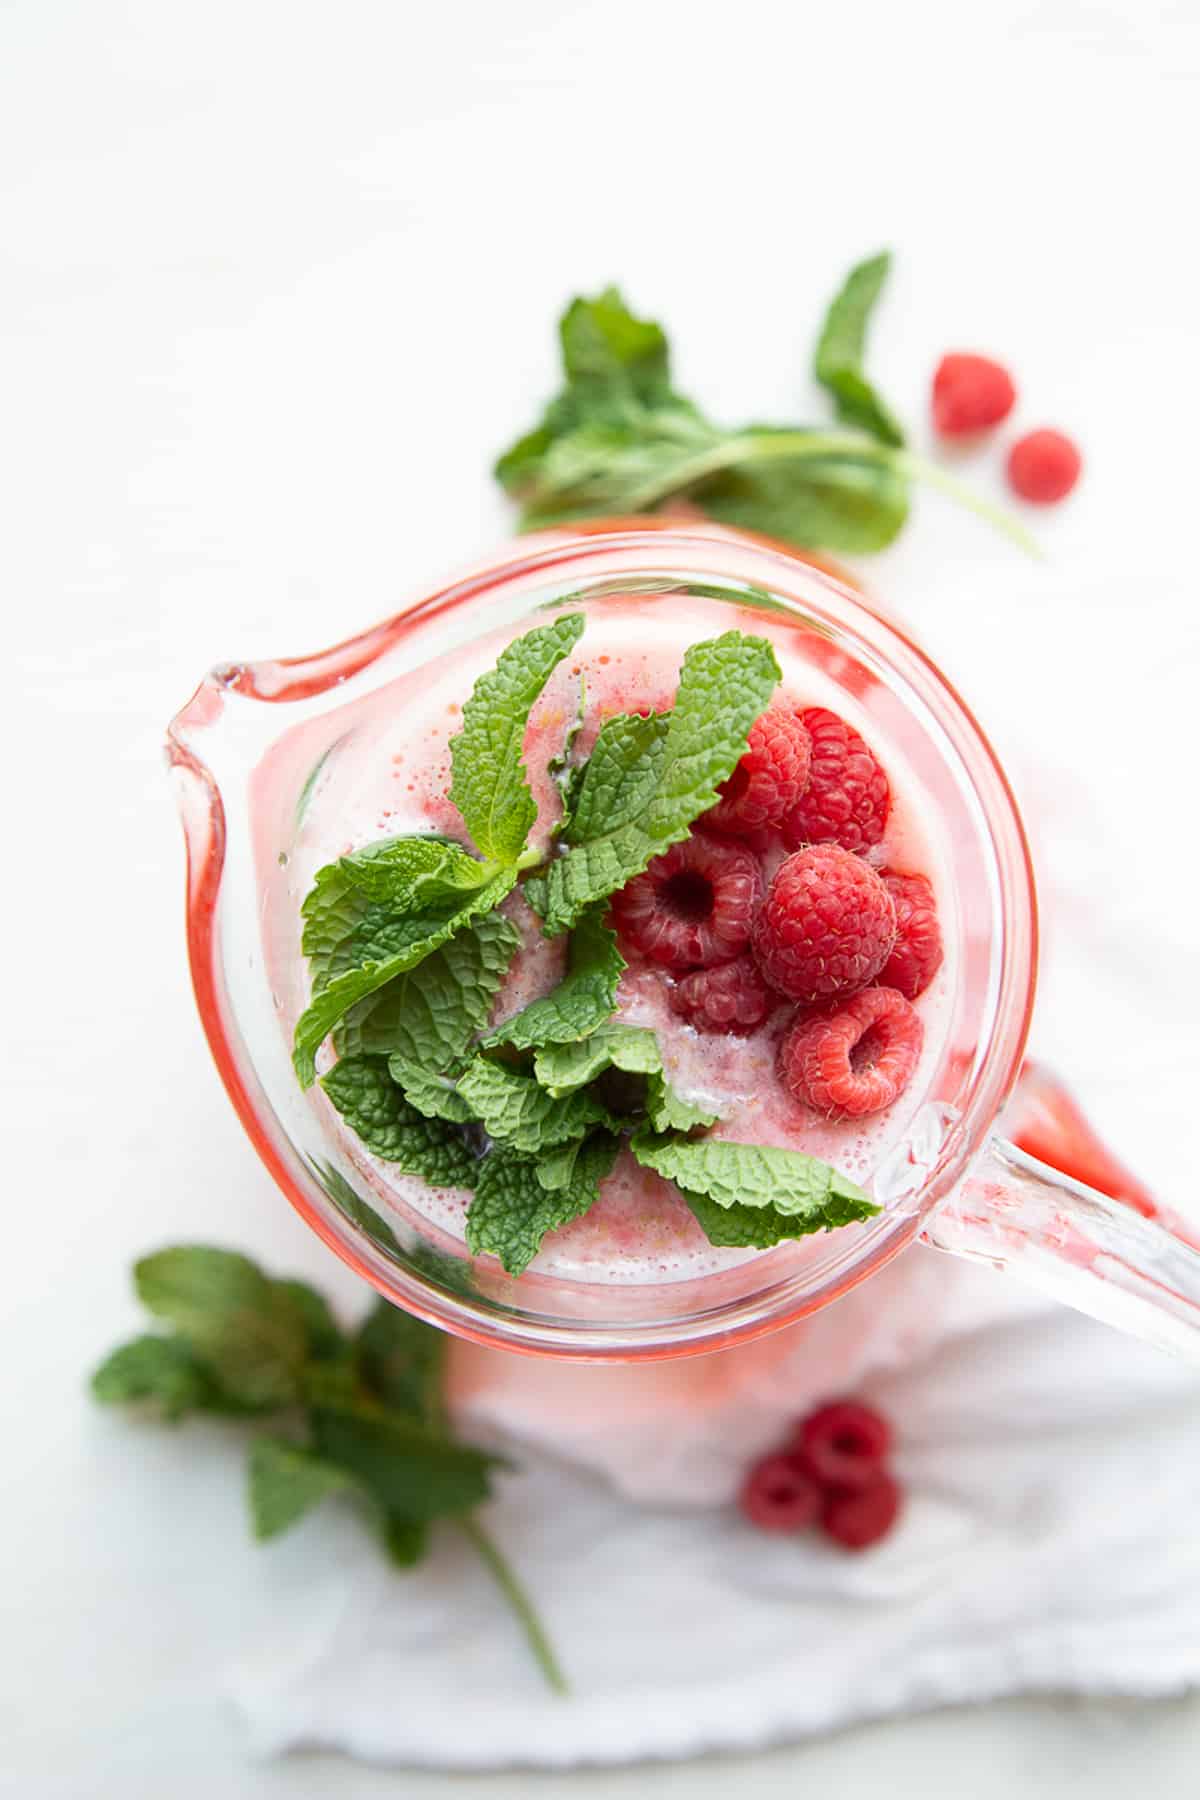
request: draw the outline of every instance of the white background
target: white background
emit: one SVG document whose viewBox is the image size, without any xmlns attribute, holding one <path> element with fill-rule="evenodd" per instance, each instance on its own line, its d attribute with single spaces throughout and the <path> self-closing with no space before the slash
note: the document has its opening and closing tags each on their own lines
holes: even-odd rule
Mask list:
<svg viewBox="0 0 1200 1800">
<path fill-rule="evenodd" d="M 993 725 L 1035 801 L 1038 719 L 1076 749 L 1079 786 L 1112 796 L 1103 833 L 1081 834 L 1071 808 L 1033 821 L 1073 930 L 1152 884 L 1162 929 L 1128 954 L 1164 982 L 1181 981 L 1195 913 L 1197 382 L 1195 207 L 1200 38 L 1192 1 L 788 4 L 460 0 L 448 5 L 0 1 L 0 579 L 9 643 L 5 707 L 7 1248 L 0 1389 L 0 1770 L 22 1796 L 374 1795 L 398 1780 L 321 1758 L 253 1766 L 216 1690 L 229 1656 L 266 1628 L 282 1564 L 245 1541 L 237 1446 L 200 1425 L 175 1436 L 93 1413 L 81 1389 L 88 1366 L 136 1320 L 124 1273 L 134 1254 L 173 1238 L 235 1242 L 352 1297 L 352 1283 L 305 1236 L 258 1167 L 220 1091 L 191 1009 L 182 945 L 182 855 L 158 752 L 165 722 L 213 660 L 310 650 L 365 624 L 508 528 L 486 466 L 554 382 L 551 321 L 568 294 L 614 279 L 673 331 L 680 384 L 730 421 L 807 412 L 807 359 L 820 306 L 850 261 L 889 242 L 899 265 L 871 354 L 897 407 L 921 421 L 931 365 L 946 346 L 991 348 L 1011 358 L 1022 388 L 1021 423 L 1063 423 L 1089 454 L 1086 486 L 1043 530 L 1052 561 L 1040 572 L 935 500 L 871 578 L 929 639 Z M 1194 1793 L 1200 1714 L 1190 1703 L 1150 1708 L 1021 1703 L 876 1728 L 731 1767 L 541 1779 L 402 1777 L 408 1794 L 780 1793 L 815 1783 L 840 1792 L 1123 1794 L 1134 1780 L 1169 1796 Z M 1143 1046 L 1131 1073 L 1118 965 L 1110 1039 L 1071 1044 L 1071 998 L 1051 969 L 1037 1031 L 1117 1143 L 1165 1193 L 1192 1181 L 1165 1143 L 1197 1073 L 1187 994 L 1176 1040 Z"/>
</svg>

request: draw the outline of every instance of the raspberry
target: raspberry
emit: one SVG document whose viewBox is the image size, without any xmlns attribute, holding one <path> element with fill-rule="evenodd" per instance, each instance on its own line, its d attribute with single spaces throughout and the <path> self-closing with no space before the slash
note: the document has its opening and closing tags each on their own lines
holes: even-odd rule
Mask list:
<svg viewBox="0 0 1200 1800">
<path fill-rule="evenodd" d="M 896 908 L 897 936 L 892 953 L 879 975 L 879 984 L 896 989 L 911 1001 L 925 991 L 943 961 L 943 946 L 932 888 L 926 877 L 884 871 L 883 880 Z"/>
<path fill-rule="evenodd" d="M 890 791 L 887 777 L 859 734 L 835 714 L 822 708 L 810 708 L 799 714 L 813 741 L 809 783 L 799 802 L 783 819 L 783 833 L 790 849 L 806 843 L 834 842 L 851 851 L 862 851 L 881 840 L 890 807 Z"/>
<path fill-rule="evenodd" d="M 802 1458 L 794 1454 L 783 1453 L 766 1456 L 754 1465 L 744 1483 L 739 1498 L 741 1510 L 751 1523 L 766 1531 L 781 1533 L 797 1532 L 815 1523 L 821 1511 L 821 1495 L 819 1487 L 804 1465 Z"/>
<path fill-rule="evenodd" d="M 828 1403 L 818 1408 L 803 1421 L 796 1435 L 796 1444 L 813 1476 L 824 1486 L 844 1491 L 858 1491 L 870 1485 L 881 1470 L 891 1448 L 891 1432 L 887 1421 L 875 1410 L 857 1401 L 845 1400 Z"/>
<path fill-rule="evenodd" d="M 651 961 L 677 971 L 729 962 L 748 947 L 754 916 L 760 902 L 762 885 L 758 861 L 747 851 L 698 834 L 668 849 L 612 898 L 612 916 L 623 944 Z"/>
<path fill-rule="evenodd" d="M 754 952 L 765 979 L 780 992 L 806 1003 L 822 1002 L 851 993 L 873 980 L 891 952 L 896 933 L 895 906 L 880 876 L 866 862 L 835 845 L 823 843 L 793 854 L 778 869 L 754 926 Z"/>
<path fill-rule="evenodd" d="M 753 958 L 747 954 L 727 964 L 695 971 L 682 977 L 670 992 L 671 1008 L 698 1029 L 711 1032 L 748 1033 L 760 1026 L 779 1003 L 779 997 L 764 981 Z"/>
<path fill-rule="evenodd" d="M 795 1098 L 834 1118 L 866 1116 L 892 1104 L 908 1085 L 918 1062 L 923 1038 L 922 1022 L 907 999 L 894 989 L 875 986 L 856 995 L 834 1013 L 800 1020 L 784 1038 L 779 1050 L 779 1078 Z"/>
<path fill-rule="evenodd" d="M 986 357 L 969 353 L 950 353 L 943 357 L 934 375 L 932 393 L 932 409 L 935 428 L 940 435 L 948 437 L 966 436 L 996 425 L 1010 413 L 1017 397 L 1011 376 L 1001 365 Z"/>
<path fill-rule="evenodd" d="M 862 1550 L 879 1541 L 892 1529 L 900 1510 L 902 1495 L 899 1485 L 891 1475 L 880 1470 L 870 1485 L 856 1491 L 829 1490 L 824 1499 L 821 1523 L 826 1534 L 848 1550 Z"/>
<path fill-rule="evenodd" d="M 812 740 L 797 714 L 778 706 L 763 714 L 750 730 L 747 749 L 729 779 L 720 787 L 721 800 L 699 821 L 704 829 L 738 837 L 779 825 L 785 813 L 795 806 L 807 786 Z"/>
<path fill-rule="evenodd" d="M 1014 491 L 1025 500 L 1041 504 L 1052 504 L 1061 500 L 1072 491 L 1080 476 L 1082 460 L 1079 450 L 1069 438 L 1054 430 L 1040 429 L 1023 436 L 1011 449 L 1008 460 L 1008 479 Z"/>
</svg>

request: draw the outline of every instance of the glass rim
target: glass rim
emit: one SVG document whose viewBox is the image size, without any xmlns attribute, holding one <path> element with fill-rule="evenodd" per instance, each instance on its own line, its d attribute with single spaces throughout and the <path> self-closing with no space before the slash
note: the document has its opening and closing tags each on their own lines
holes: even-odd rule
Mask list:
<svg viewBox="0 0 1200 1800">
<path fill-rule="evenodd" d="M 1037 967 L 1037 906 L 1030 850 L 1008 779 L 983 729 L 950 681 L 903 627 L 884 615 L 833 565 L 767 539 L 692 521 L 643 519 L 588 521 L 510 542 L 369 628 L 314 654 L 216 666 L 168 727 L 167 758 L 178 781 L 187 850 L 186 930 L 192 985 L 209 1047 L 231 1102 L 264 1165 L 289 1202 L 328 1247 L 385 1298 L 426 1321 L 480 1344 L 521 1352 L 583 1360 L 649 1360 L 703 1353 L 754 1339 L 825 1306 L 884 1266 L 916 1239 L 931 1211 L 962 1179 L 1019 1074 L 1032 1013 Z M 577 564 L 581 580 L 601 578 L 598 563 L 648 554 L 677 577 L 697 558 L 695 574 L 751 586 L 750 565 L 763 577 L 774 572 L 784 592 L 798 569 L 819 584 L 838 629 L 864 640 L 930 707 L 971 783 L 995 858 L 1002 929 L 991 1038 L 913 1211 L 880 1214 L 846 1267 L 812 1291 L 797 1274 L 772 1287 L 672 1321 L 594 1326 L 491 1310 L 402 1269 L 331 1205 L 290 1140 L 278 1141 L 265 1115 L 274 1116 L 241 1039 L 226 993 L 218 930 L 218 907 L 226 855 L 226 810 L 217 780 L 188 741 L 194 729 L 214 723 L 228 694 L 276 705 L 318 697 L 374 665 L 407 632 L 504 584 L 557 576 Z"/>
</svg>

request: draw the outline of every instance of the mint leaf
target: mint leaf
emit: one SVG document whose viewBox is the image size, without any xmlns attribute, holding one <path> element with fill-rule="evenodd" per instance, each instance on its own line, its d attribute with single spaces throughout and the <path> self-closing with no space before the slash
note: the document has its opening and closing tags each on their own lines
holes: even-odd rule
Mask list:
<svg viewBox="0 0 1200 1800">
<path fill-rule="evenodd" d="M 575 797 L 569 829 L 563 834 L 566 842 L 583 842 L 615 830 L 637 818 L 654 797 L 659 784 L 671 714 L 617 715 L 603 722 Z"/>
<path fill-rule="evenodd" d="M 338 866 L 351 886 L 371 900 L 409 911 L 415 904 L 447 899 L 455 893 L 481 887 L 496 871 L 492 866 L 471 856 L 462 846 L 443 836 L 430 834 L 397 836 L 376 841 L 339 860 Z"/>
<path fill-rule="evenodd" d="M 909 513 L 909 484 L 904 471 L 895 463 L 896 452 L 848 433 L 775 430 L 764 428 L 744 432 L 726 470 L 699 483 L 691 499 L 718 523 L 809 548 L 855 553 L 872 553 L 886 548 L 902 530 Z"/>
<path fill-rule="evenodd" d="M 328 1495 L 358 1486 L 350 1472 L 280 1438 L 261 1438 L 251 1446 L 248 1468 L 248 1494 L 253 1533 L 260 1542 L 271 1539 L 288 1529 Z"/>
<path fill-rule="evenodd" d="M 647 1114 L 655 1131 L 661 1133 L 675 1131 L 687 1133 L 695 1129 L 713 1125 L 719 1116 L 683 1099 L 671 1086 L 664 1073 L 650 1075 L 647 1096 Z"/>
<path fill-rule="evenodd" d="M 293 1062 L 302 1086 L 309 1087 L 315 1078 L 315 1055 L 322 1042 L 351 1008 L 421 962 L 476 916 L 491 912 L 515 885 L 516 871 L 509 868 L 492 877 L 484 886 L 412 913 L 396 913 L 384 903 L 370 902 L 351 931 L 329 952 L 313 956 L 314 982 L 320 969 L 320 986 L 314 985 L 314 998 L 299 1020 L 294 1033 Z"/>
<path fill-rule="evenodd" d="M 605 1108 L 585 1093 L 571 1094 L 564 1098 L 554 1098 L 534 1079 L 504 1065 L 477 1056 L 459 1080 L 459 1092 L 465 1096 L 490 1137 L 515 1151 L 531 1153 L 549 1149 L 584 1134 L 592 1125 L 612 1123 Z"/>
<path fill-rule="evenodd" d="M 718 787 L 732 772 L 745 749 L 749 730 L 767 705 L 780 676 L 774 652 L 766 640 L 732 632 L 692 647 L 685 655 L 674 707 L 669 717 L 655 790 L 634 817 L 619 804 L 625 777 L 614 776 L 611 815 L 621 821 L 603 833 L 580 842 L 550 865 L 546 878 L 545 932 L 552 935 L 571 926 L 585 909 L 640 873 L 654 856 L 686 836 L 693 819 L 716 803 Z"/>
<path fill-rule="evenodd" d="M 456 1124 L 468 1124 L 476 1118 L 471 1104 L 459 1092 L 455 1078 L 449 1075 L 431 1074 L 428 1070 L 394 1056 L 388 1059 L 388 1070 L 392 1079 L 402 1091 L 410 1106 L 427 1119 L 437 1119 Z"/>
<path fill-rule="evenodd" d="M 292 1297 L 269 1280 L 250 1259 L 232 1252 L 197 1246 L 182 1246 L 147 1256 L 134 1265 L 135 1288 L 146 1310 L 172 1324 L 211 1369 L 222 1391 L 240 1404 L 251 1407 L 286 1404 L 297 1396 L 300 1371 L 307 1353 L 307 1321 Z"/>
<path fill-rule="evenodd" d="M 473 1254 L 494 1253 L 510 1275 L 519 1276 L 529 1266 L 547 1233 L 583 1215 L 598 1198 L 600 1181 L 610 1172 L 620 1143 L 616 1135 L 597 1131 L 578 1148 L 565 1183 L 548 1188 L 540 1178 L 536 1162 L 505 1149 L 493 1149 L 482 1162 L 479 1181 L 466 1220 L 467 1245 Z"/>
<path fill-rule="evenodd" d="M 833 395 L 837 418 L 870 434 L 887 445 L 900 446 L 905 441 L 900 427 L 864 373 L 864 352 L 868 322 L 890 271 L 890 254 L 885 252 L 864 261 L 852 269 L 828 310 L 815 352 L 814 367 L 815 379 Z"/>
<path fill-rule="evenodd" d="M 611 286 L 591 301 L 578 296 L 566 309 L 559 326 L 563 363 L 569 381 L 580 389 L 593 382 L 601 392 L 610 392 L 615 384 L 644 399 L 657 400 L 669 379 L 669 353 L 666 337 L 657 322 L 635 318 L 616 288 Z"/>
<path fill-rule="evenodd" d="M 691 1139 L 638 1132 L 630 1144 L 637 1161 L 678 1185 L 712 1243 L 765 1246 L 785 1238 L 793 1238 L 867 1219 L 880 1210 L 858 1186 L 825 1163 L 796 1151 L 709 1139 Z"/>
<path fill-rule="evenodd" d="M 538 1049 L 533 1063 L 536 1081 L 554 1097 L 566 1096 L 583 1087 L 611 1066 L 628 1073 L 652 1075 L 661 1074 L 662 1064 L 656 1037 L 652 1030 L 612 1019 L 583 1040 L 564 1044 L 550 1044 Z"/>
<path fill-rule="evenodd" d="M 570 937 L 567 974 L 549 994 L 533 1002 L 481 1040 L 486 1048 L 504 1044 L 520 1050 L 582 1038 L 611 1016 L 616 1006 L 617 985 L 627 965 L 618 948 L 616 934 L 606 922 L 606 906 L 598 906 L 584 911 Z"/>
<path fill-rule="evenodd" d="M 443 1333 L 380 1299 L 376 1301 L 354 1338 L 357 1361 L 363 1381 L 374 1396 L 390 1410 L 401 1412 L 428 1425 L 440 1425 L 442 1412 L 442 1385 L 448 1340 Z"/>
<path fill-rule="evenodd" d="M 503 915 L 492 911 L 456 933 L 419 964 L 352 1009 L 338 1028 L 336 1040 L 340 1055 L 383 1055 L 431 1071 L 440 1071 L 462 1057 L 475 1033 L 485 1025 L 493 1002 L 521 941 L 519 932 Z"/>
<path fill-rule="evenodd" d="M 495 668 L 480 677 L 463 709 L 463 730 L 451 740 L 452 780 L 450 795 L 480 852 L 498 863 L 511 866 L 518 861 L 536 818 L 536 806 L 524 775 L 522 748 L 530 711 L 554 669 L 569 652 L 584 630 L 585 618 L 577 612 L 526 633 L 503 651 Z"/>
<path fill-rule="evenodd" d="M 627 308 L 618 291 L 611 287 L 594 298 L 579 297 L 572 301 L 559 321 L 559 333 L 566 386 L 546 408 L 539 424 L 516 441 L 497 461 L 494 474 L 508 493 L 534 506 L 539 492 L 545 485 L 544 460 L 557 442 L 586 423 L 627 426 L 677 399 L 670 391 L 668 346 L 661 328 L 651 321 L 637 319 Z"/>
<path fill-rule="evenodd" d="M 198 1410 L 221 1410 L 220 1397 L 212 1375 L 182 1338 L 148 1334 L 139 1337 L 115 1349 L 96 1370 L 91 1379 L 92 1396 L 105 1405 L 147 1401 L 157 1401 L 165 1418 L 172 1421 Z"/>
<path fill-rule="evenodd" d="M 345 1340 L 325 1297 L 310 1285 L 297 1279 L 276 1279 L 272 1284 L 276 1295 L 284 1298 L 303 1322 L 308 1356 L 320 1362 L 339 1355 L 345 1347 Z"/>
<path fill-rule="evenodd" d="M 474 1183 L 477 1161 L 454 1126 L 426 1118 L 409 1104 L 390 1076 L 384 1061 L 366 1056 L 341 1059 L 321 1080 L 322 1089 L 368 1150 L 406 1174 L 418 1175 L 436 1187 L 471 1187 Z"/>
<path fill-rule="evenodd" d="M 419 1524 L 468 1511 L 488 1497 L 488 1472 L 497 1460 L 481 1452 L 458 1445 L 420 1423 L 365 1403 L 354 1409 L 312 1408 L 311 1419 L 316 1451 L 321 1458 L 348 1472 L 375 1500 L 387 1518 Z"/>
</svg>

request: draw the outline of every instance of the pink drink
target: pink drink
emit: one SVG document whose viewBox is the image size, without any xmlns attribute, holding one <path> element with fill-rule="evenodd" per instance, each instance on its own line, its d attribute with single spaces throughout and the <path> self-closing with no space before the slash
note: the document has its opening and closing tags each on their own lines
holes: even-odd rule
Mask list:
<svg viewBox="0 0 1200 1800">
<path fill-rule="evenodd" d="M 586 603 L 587 629 L 534 708 L 525 742 L 525 762 L 539 810 L 534 842 L 544 843 L 558 815 L 558 795 L 545 771 L 577 711 L 581 675 L 586 685 L 585 724 L 575 749 L 585 756 L 605 716 L 671 706 L 684 651 L 695 642 L 735 628 L 768 637 L 784 674 L 775 701 L 795 707 L 827 706 L 860 731 L 888 774 L 893 796 L 886 836 L 870 857 L 878 866 L 927 875 L 935 891 L 948 958 L 916 1005 L 925 1027 L 921 1062 L 907 1090 L 890 1109 L 863 1121 L 831 1122 L 796 1102 L 776 1079 L 775 1060 L 788 1009 L 746 1038 L 699 1032 L 671 1013 L 664 977 L 641 966 L 627 971 L 618 996 L 620 1017 L 656 1031 L 668 1077 L 679 1095 L 720 1114 L 713 1136 L 807 1151 L 863 1184 L 898 1158 L 903 1182 L 904 1144 L 947 1056 L 957 997 L 956 923 L 948 851 L 937 820 L 871 708 L 836 679 L 812 634 L 720 601 L 681 596 L 614 595 Z M 302 726 L 279 740 L 252 779 L 251 801 L 268 975 L 280 1023 L 288 1040 L 309 993 L 300 944 L 300 906 L 319 866 L 384 836 L 433 830 L 464 838 L 462 822 L 446 797 L 450 779 L 449 747 L 474 681 L 531 622 L 527 617 L 517 626 L 475 641 L 345 707 L 343 732 L 311 781 L 299 830 L 294 824 L 297 780 L 314 727 Z M 635 1285 L 694 1279 L 746 1261 L 757 1252 L 712 1247 L 676 1190 L 623 1152 L 589 1214 L 546 1238 L 532 1271 L 572 1282 Z M 370 1155 L 316 1087 L 310 1099 L 330 1140 L 370 1187 L 382 1212 L 416 1225 L 434 1246 L 461 1254 L 469 1194 L 431 1188 Z M 493 1016 L 498 1023 L 553 986 L 562 974 L 563 944 L 546 942 L 519 894 L 503 906 L 524 939 Z M 766 854 L 768 877 L 785 852 Z M 872 692 L 856 668 L 854 686 Z"/>
</svg>

